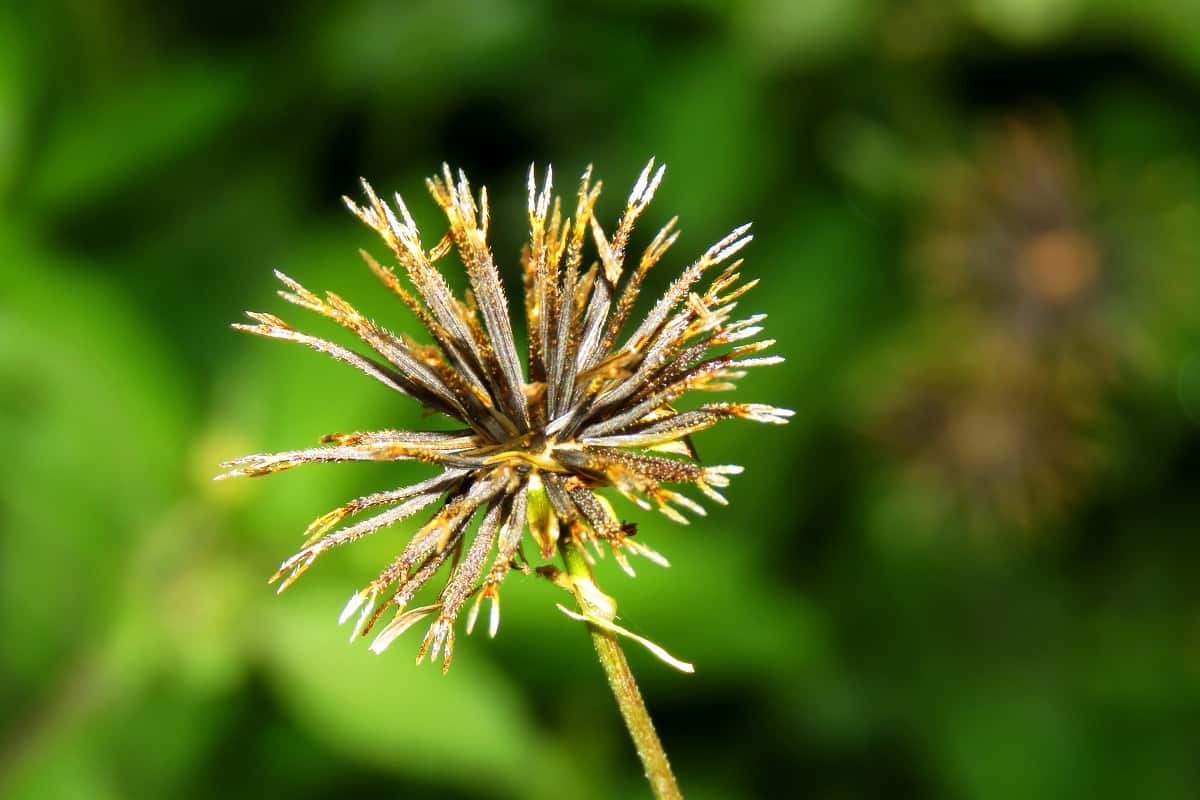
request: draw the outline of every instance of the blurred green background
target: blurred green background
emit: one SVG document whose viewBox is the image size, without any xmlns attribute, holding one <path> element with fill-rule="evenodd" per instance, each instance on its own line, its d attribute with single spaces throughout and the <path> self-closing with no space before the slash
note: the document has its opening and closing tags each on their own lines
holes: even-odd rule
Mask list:
<svg viewBox="0 0 1200 800">
<path fill-rule="evenodd" d="M 226 327 L 246 308 L 285 313 L 269 271 L 278 266 L 315 289 L 333 289 L 392 327 L 413 331 L 411 319 L 362 266 L 355 248 L 383 248 L 338 202 L 361 175 L 408 198 L 432 243 L 439 227 L 421 181 L 446 159 L 491 189 L 495 251 L 515 279 L 527 164 L 553 162 L 565 193 L 589 161 L 608 185 L 601 217 L 610 220 L 649 154 L 670 165 L 639 242 L 677 212 L 684 232 L 653 287 L 740 221 L 757 223 L 747 267 L 763 281 L 742 305 L 763 312 L 788 364 L 748 376 L 737 397 L 796 408 L 787 429 L 730 423 L 697 439 L 707 461 L 745 463 L 726 507 L 687 528 L 632 511 L 672 569 L 642 566 L 635 581 L 602 563 L 601 584 L 620 601 L 624 621 L 698 666 L 695 676 L 677 674 L 638 650 L 629 655 L 689 797 L 1186 798 L 1200 797 L 1200 313 L 1200 5 L 1162 0 L 997 0 L 522 3 L 515 0 L 237 4 L 65 1 L 0 7 L 0 426 L 6 458 L 0 489 L 0 795 L 24 798 L 227 797 L 624 797 L 646 789 L 583 629 L 556 611 L 557 589 L 521 575 L 506 581 L 500 636 L 461 638 L 450 675 L 411 664 L 415 632 L 378 658 L 334 624 L 345 599 L 374 573 L 411 526 L 333 555 L 280 598 L 264 582 L 312 518 L 351 497 L 424 475 L 419 467 L 382 464 L 313 467 L 259 481 L 212 484 L 218 461 L 248 452 L 306 446 L 328 431 L 420 425 L 418 409 L 350 370 L 310 352 L 237 334 Z M 329 333 L 294 308 L 287 319 Z"/>
</svg>

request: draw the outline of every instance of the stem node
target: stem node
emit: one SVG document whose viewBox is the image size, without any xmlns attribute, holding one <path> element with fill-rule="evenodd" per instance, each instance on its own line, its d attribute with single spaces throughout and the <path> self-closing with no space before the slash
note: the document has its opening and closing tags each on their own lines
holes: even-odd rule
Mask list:
<svg viewBox="0 0 1200 800">
<path fill-rule="evenodd" d="M 588 626 L 601 665 L 605 673 L 623 719 L 634 743 L 655 797 L 661 800 L 681 800 L 682 795 L 669 764 L 667 757 L 621 647 L 614 634 L 595 625 Z M 572 538 L 560 543 L 572 589 L 582 612 L 610 620 L 615 619 L 616 603 L 596 586 L 589 563 L 579 544 Z"/>
</svg>

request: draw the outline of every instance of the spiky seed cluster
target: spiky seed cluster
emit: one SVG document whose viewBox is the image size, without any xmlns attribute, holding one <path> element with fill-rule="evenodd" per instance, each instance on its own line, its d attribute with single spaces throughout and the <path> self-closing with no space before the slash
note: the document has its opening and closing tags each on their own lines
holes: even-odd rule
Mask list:
<svg viewBox="0 0 1200 800">
<path fill-rule="evenodd" d="M 222 477 L 257 476 L 317 462 L 418 460 L 439 466 L 442 472 L 418 484 L 360 497 L 318 518 L 308 527 L 306 546 L 284 562 L 273 578 L 283 590 L 301 576 L 321 554 L 398 522 L 440 501 L 440 507 L 379 576 L 351 598 L 341 621 L 358 616 L 353 635 L 366 635 L 386 611 L 396 609 L 371 646 L 378 653 L 415 622 L 437 613 L 417 656 L 444 654 L 443 669 L 448 668 L 453 650 L 455 621 L 469 598 L 476 596 L 465 626 L 470 633 L 484 596 L 492 601 L 490 632 L 494 636 L 499 622 L 499 585 L 511 568 L 530 569 L 520 547 L 527 524 L 542 559 L 552 558 L 561 537 L 609 549 L 628 573 L 630 552 L 664 564 L 662 557 L 631 537 L 634 531 L 597 490 L 609 486 L 645 509 L 652 504 L 676 522 L 687 523 L 680 509 L 703 515 L 703 507 L 666 484 L 691 483 L 716 502 L 725 503 L 719 491 L 741 467 L 698 465 L 687 437 L 729 417 L 783 424 L 791 411 L 758 404 L 714 403 L 679 412 L 671 404 L 690 390 L 725 391 L 750 367 L 778 363 L 778 357 L 756 355 L 773 341 L 745 342 L 759 334 L 762 315 L 731 321 L 737 299 L 756 282 L 739 283 L 737 254 L 751 239 L 744 224 L 712 246 L 674 281 L 645 317 L 630 326 L 629 316 L 646 275 L 678 237 L 674 218 L 660 230 L 629 270 L 626 250 L 635 222 L 649 203 L 664 173 L 651 160 L 637 181 L 611 237 L 592 214 L 601 186 L 585 171 L 572 215 L 564 217 L 558 198 L 551 199 L 551 170 L 539 192 L 530 169 L 528 204 L 530 239 L 522 254 L 528 347 L 524 374 L 503 288 L 487 239 L 490 217 L 485 189 L 475 198 L 461 170 L 456 182 L 448 167 L 426 184 L 449 221 L 449 230 L 427 251 L 400 195 L 392 208 L 364 181 L 366 206 L 344 198 L 350 210 L 384 239 L 412 288 L 407 288 L 395 271 L 362 252 L 368 266 L 420 320 L 434 344 L 420 344 L 385 329 L 330 292 L 321 298 L 280 272 L 282 298 L 348 327 L 376 353 L 372 358 L 297 331 L 272 314 L 247 313 L 254 323 L 233 326 L 257 335 L 302 343 L 344 362 L 466 427 L 448 432 L 373 431 L 325 436 L 322 447 L 248 456 L 225 463 Z M 465 266 L 472 290 L 463 301 L 454 295 L 435 265 L 454 248 Z M 415 593 L 450 560 L 453 566 L 435 604 L 409 609 Z M 599 260 L 582 269 L 585 242 L 590 234 Z M 387 509 L 339 528 L 348 517 L 372 509 Z M 474 517 L 480 517 L 473 539 L 467 533 Z"/>
<path fill-rule="evenodd" d="M 930 217 L 913 253 L 930 317 L 954 330 L 934 347 L 898 352 L 897 393 L 875 392 L 867 402 L 879 404 L 874 423 L 878 438 L 900 457 L 901 472 L 942 510 L 960 509 L 968 528 L 980 532 L 1042 530 L 1085 494 L 1105 456 L 1103 429 L 1107 389 L 1135 364 L 1125 317 L 1131 309 L 1126 262 L 1104 233 L 1102 198 L 1089 190 L 1088 170 L 1073 148 L 1068 129 L 1052 119 L 1013 119 L 989 130 L 983 146 L 971 157 L 934 170 L 929 179 Z"/>
<path fill-rule="evenodd" d="M 1094 197 L 1089 197 L 1087 178 L 1066 129 L 1050 123 L 1012 119 L 993 133 L 985 148 L 972 159 L 933 175 L 930 225 L 918 242 L 917 256 L 922 275 L 938 302 L 950 301 L 985 312 L 1001 332 L 1048 352 L 1108 345 L 1102 336 L 1112 325 L 1113 302 L 1122 277 L 1111 243 L 1103 235 Z"/>
</svg>

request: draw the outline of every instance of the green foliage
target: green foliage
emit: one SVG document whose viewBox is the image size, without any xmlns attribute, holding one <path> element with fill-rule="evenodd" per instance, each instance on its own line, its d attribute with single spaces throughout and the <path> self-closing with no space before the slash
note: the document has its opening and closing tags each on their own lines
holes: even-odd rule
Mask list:
<svg viewBox="0 0 1200 800">
<path fill-rule="evenodd" d="M 6 458 L 0 503 L 0 794 L 21 798 L 247 796 L 615 797 L 645 790 L 584 631 L 553 608 L 564 596 L 547 582 L 515 575 L 506 584 L 499 637 L 460 634 L 451 674 L 411 663 L 404 646 L 377 657 L 334 624 L 343 603 L 407 537 L 412 525 L 332 555 L 282 598 L 265 581 L 312 518 L 353 496 L 424 476 L 419 465 L 313 467 L 255 482 L 212 484 L 217 462 L 249 451 L 305 446 L 327 432 L 422 425 L 418 409 L 337 363 L 229 331 L 244 307 L 276 312 L 270 268 L 337 292 L 397 331 L 416 333 L 411 317 L 371 277 L 354 250 L 379 248 L 338 202 L 366 174 L 383 191 L 402 189 L 426 230 L 438 227 L 418 182 L 447 159 L 490 187 L 497 258 L 515 288 L 527 165 L 552 161 L 564 186 L 591 160 L 609 182 L 603 214 L 651 153 L 669 168 L 644 228 L 679 214 L 683 237 L 648 283 L 653 289 L 738 222 L 756 221 L 747 270 L 762 281 L 741 306 L 766 313 L 787 365 L 747 377 L 738 398 L 796 408 L 792 425 L 766 431 L 734 422 L 696 438 L 706 460 L 745 464 L 722 506 L 687 529 L 619 504 L 672 569 L 639 562 L 636 580 L 602 562 L 597 581 L 620 600 L 621 623 L 698 667 L 686 677 L 632 650 L 629 655 L 688 796 L 1188 797 L 1200 794 L 1196 474 L 1200 447 L 1200 164 L 1195 99 L 1200 87 L 1200 17 L 1176 2 L 663 2 L 590 5 L 349 1 L 253 13 L 209 4 L 18 3 L 0 10 L 0 428 Z M 1099 252 L 1096 302 L 1031 326 L 963 264 L 998 265 L 1048 231 L 973 206 L 1005 170 L 1003 133 L 1013 120 L 1064 146 L 1075 173 L 1057 207 Z M 992 404 L 1009 363 L 1055 422 L 1030 442 L 1087 467 L 1052 473 L 1057 501 L 1013 509 L 970 481 L 998 463 L 991 436 L 1012 422 Z M 954 412 L 973 402 L 990 421 L 964 451 L 925 445 L 967 427 Z M 961 240 L 975 248 L 941 271 L 930 265 Z"/>
</svg>

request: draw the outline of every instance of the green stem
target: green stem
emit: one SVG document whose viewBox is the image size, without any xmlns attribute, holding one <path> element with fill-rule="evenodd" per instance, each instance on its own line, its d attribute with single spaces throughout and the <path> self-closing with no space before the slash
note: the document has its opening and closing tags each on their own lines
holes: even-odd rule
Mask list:
<svg viewBox="0 0 1200 800">
<path fill-rule="evenodd" d="M 667 757 L 623 652 L 614 634 L 595 625 L 589 625 L 591 636 L 601 665 L 604 670 L 622 716 L 633 740 L 655 797 L 661 800 L 681 799 L 682 795 L 671 769 Z M 615 606 L 595 585 L 590 565 L 579 544 L 573 540 L 567 540 L 561 548 L 573 591 L 582 612 L 610 620 L 615 616 Z M 601 605 L 597 599 L 607 600 L 607 605 Z"/>
</svg>

